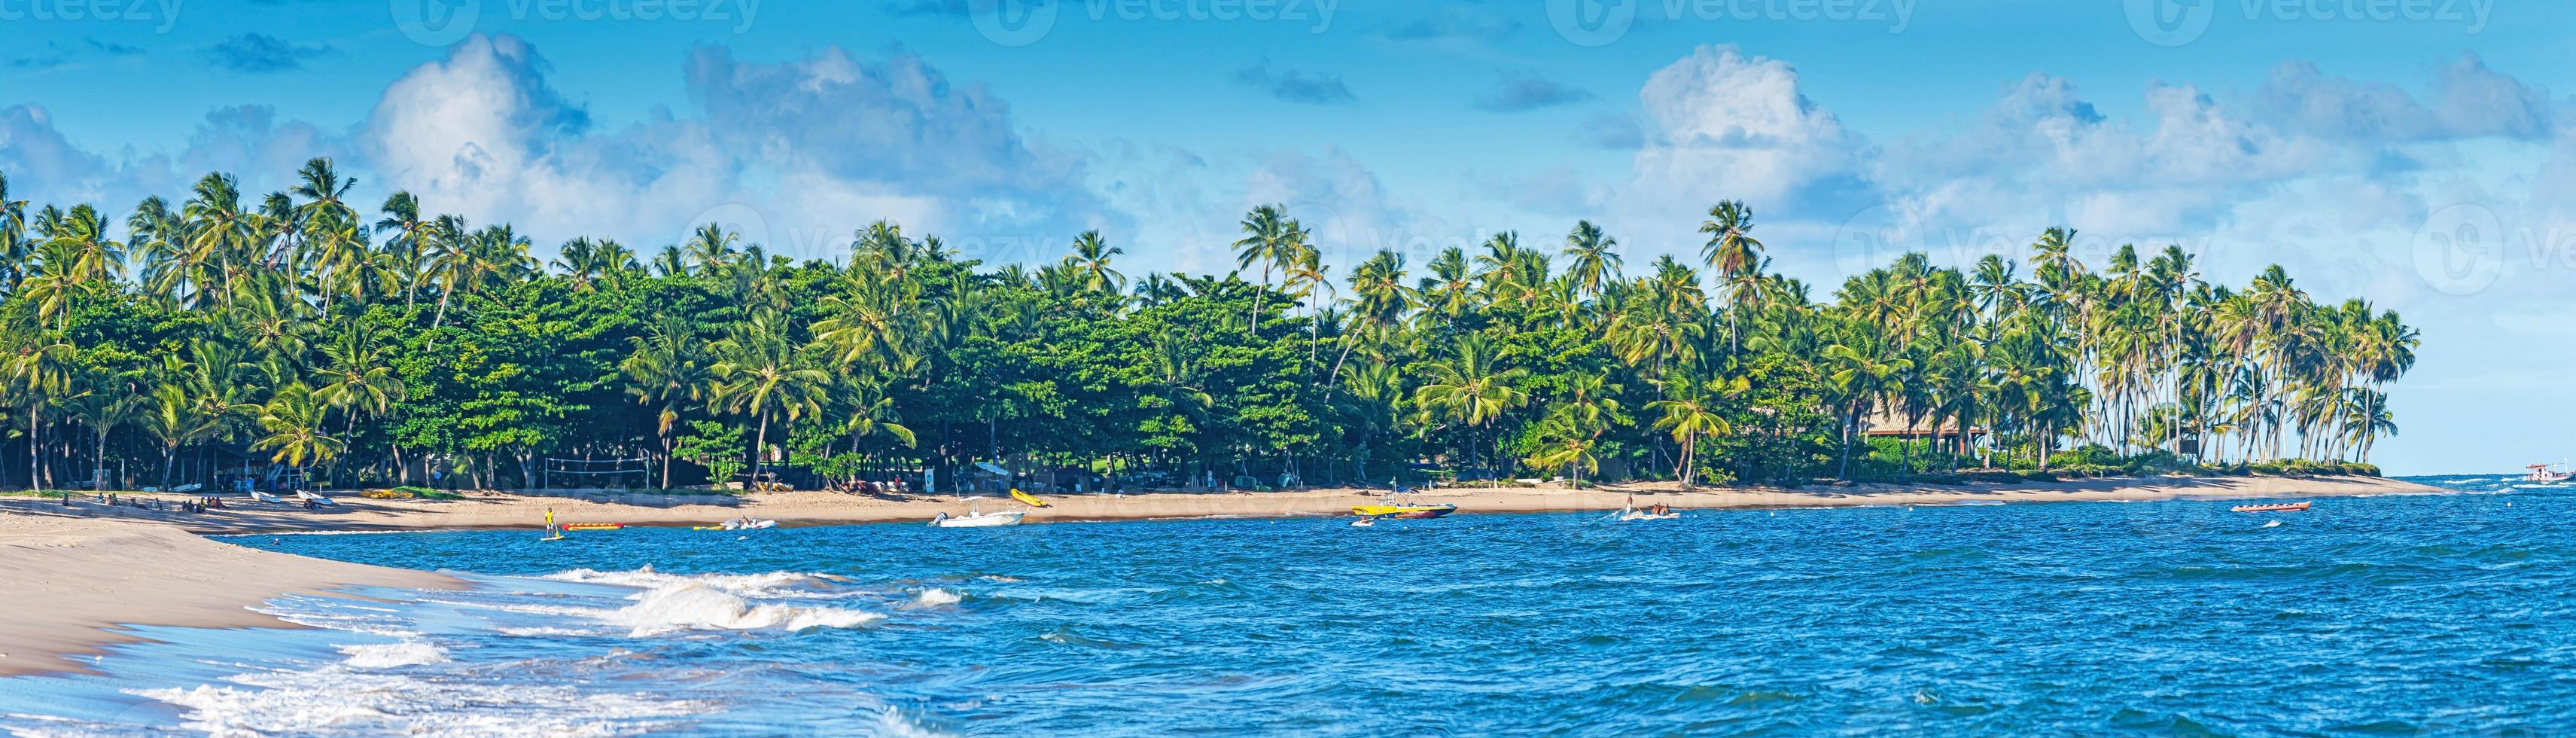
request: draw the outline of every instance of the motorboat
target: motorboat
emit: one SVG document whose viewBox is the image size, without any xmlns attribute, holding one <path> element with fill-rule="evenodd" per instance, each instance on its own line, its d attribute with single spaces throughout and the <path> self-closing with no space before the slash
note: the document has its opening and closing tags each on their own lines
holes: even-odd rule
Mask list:
<svg viewBox="0 0 2576 738">
<path fill-rule="evenodd" d="M 778 521 L 772 520 L 754 520 L 747 517 L 726 520 L 717 526 L 694 526 L 692 530 L 718 530 L 729 531 L 767 529 L 776 527 Z"/>
<path fill-rule="evenodd" d="M 1025 513 L 1020 511 L 985 513 L 980 511 L 980 506 L 970 501 L 970 514 L 963 516 L 951 516 L 944 511 L 937 514 L 928 524 L 934 527 L 951 528 L 994 527 L 1017 525 L 1021 523 Z"/>
<path fill-rule="evenodd" d="M 2576 477 L 2576 473 L 2556 470 L 2549 464 L 2533 464 L 2527 466 L 2528 473 L 2520 480 L 2529 483 L 2558 483 L 2567 481 L 2572 477 Z"/>
<path fill-rule="evenodd" d="M 1623 521 L 1662 520 L 1677 519 L 1681 517 L 1679 512 L 1669 512 L 1658 514 L 1649 511 L 1630 508 L 1625 508 L 1617 519 Z"/>
</svg>

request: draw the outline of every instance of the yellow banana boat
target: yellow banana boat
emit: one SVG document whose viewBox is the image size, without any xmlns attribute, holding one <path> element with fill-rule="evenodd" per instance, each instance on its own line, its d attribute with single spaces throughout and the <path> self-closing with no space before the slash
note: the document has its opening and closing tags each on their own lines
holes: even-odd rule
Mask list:
<svg viewBox="0 0 2576 738">
<path fill-rule="evenodd" d="M 1050 502 L 1020 490 L 1014 489 L 1010 491 L 1010 497 L 1033 507 L 1043 508 L 1051 506 Z"/>
<path fill-rule="evenodd" d="M 1414 519 L 1443 517 L 1457 510 L 1456 505 L 1446 504 L 1439 505 L 1361 505 L 1352 507 L 1354 514 L 1373 519 Z"/>
</svg>

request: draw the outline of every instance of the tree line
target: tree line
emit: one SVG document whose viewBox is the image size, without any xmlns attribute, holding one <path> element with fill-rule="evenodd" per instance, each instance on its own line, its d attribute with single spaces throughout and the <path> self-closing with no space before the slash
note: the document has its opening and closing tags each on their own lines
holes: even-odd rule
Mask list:
<svg viewBox="0 0 2576 738">
<path fill-rule="evenodd" d="M 2081 262 L 2073 229 L 2049 228 L 2020 261 L 1992 255 L 1959 269 L 1914 253 L 1846 280 L 1821 302 L 1805 282 L 1772 272 L 1749 205 L 1727 200 L 1708 210 L 1699 254 L 1628 264 L 1615 237 L 1587 221 L 1557 239 L 1498 234 L 1475 249 L 1448 248 L 1420 265 L 1384 250 L 1334 275 L 1313 232 L 1272 205 L 1244 214 L 1228 275 L 1125 274 L 1106 235 L 1082 233 L 1054 263 L 987 265 L 884 220 L 855 229 L 844 257 L 795 261 L 711 223 L 653 250 L 583 236 L 559 243 L 549 260 L 511 224 L 478 224 L 398 190 L 368 209 L 329 159 L 313 159 L 288 190 L 253 197 L 230 174 L 208 174 L 173 200 L 149 196 L 116 221 L 92 204 L 30 206 L 0 187 L 0 411 L 21 464 L 0 464 L 0 482 L 45 488 L 86 480 L 137 485 L 206 481 L 230 466 L 275 464 L 341 485 L 418 483 L 434 469 L 491 488 L 536 484 L 547 458 L 651 460 L 621 483 L 672 488 L 787 469 L 833 481 L 997 461 L 1198 479 L 1356 483 L 1437 476 L 1683 479 L 1692 483 L 1899 479 L 1974 469 L 2222 468 L 2290 459 L 2366 461 L 2376 440 L 2396 432 L 2385 393 L 2412 365 L 2418 333 L 2362 299 L 2320 303 L 2273 265 L 2239 288 L 2207 282 L 2183 249 L 2122 247 L 2103 264 Z"/>
</svg>

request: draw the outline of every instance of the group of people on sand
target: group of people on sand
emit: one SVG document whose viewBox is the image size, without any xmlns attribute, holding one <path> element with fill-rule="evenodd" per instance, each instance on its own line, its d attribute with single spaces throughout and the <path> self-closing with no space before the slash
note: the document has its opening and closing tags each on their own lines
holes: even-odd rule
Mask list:
<svg viewBox="0 0 2576 738">
<path fill-rule="evenodd" d="M 93 501 L 112 507 L 121 506 L 130 506 L 137 509 L 163 511 L 173 509 L 170 502 L 157 498 L 126 498 L 115 492 L 94 493 Z M 190 513 L 202 513 L 212 509 L 228 509 L 219 497 L 201 496 L 176 503 L 178 511 Z M 70 498 L 67 494 L 64 499 L 68 506 Z"/>
<path fill-rule="evenodd" d="M 895 493 L 909 493 L 918 491 L 910 479 L 899 479 L 883 483 L 867 480 L 850 480 L 842 482 L 834 489 L 839 492 L 873 495 Z"/>
</svg>

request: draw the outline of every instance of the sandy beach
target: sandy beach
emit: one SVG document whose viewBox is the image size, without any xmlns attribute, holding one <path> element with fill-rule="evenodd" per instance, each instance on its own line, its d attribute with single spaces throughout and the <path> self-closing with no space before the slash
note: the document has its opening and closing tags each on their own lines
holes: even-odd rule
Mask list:
<svg viewBox="0 0 2576 738">
<path fill-rule="evenodd" d="M 126 624 L 224 628 L 289 625 L 249 609 L 271 598 L 361 586 L 432 588 L 462 586 L 457 580 L 436 574 L 302 558 L 216 542 L 195 534 L 537 527 L 550 508 L 562 522 L 671 526 L 710 525 L 734 517 L 777 520 L 784 526 L 923 521 L 940 512 L 964 514 L 971 506 L 952 497 L 895 499 L 825 492 L 751 494 L 538 496 L 479 491 L 462 500 L 375 500 L 337 495 L 338 505 L 319 509 L 240 502 L 234 508 L 196 514 L 110 506 L 78 498 L 71 506 L 24 497 L 0 499 L 0 545 L 11 565 L 0 569 L 0 623 L 0 675 L 80 668 L 65 655 L 97 653 L 99 646 L 134 637 L 113 629 Z M 2281 498 L 2444 493 L 2441 489 L 2380 478 L 2164 477 L 1956 487 L 1834 486 L 1679 490 L 1675 485 L 1616 485 L 1583 491 L 1552 487 L 1436 490 L 1406 497 L 1409 502 L 1456 504 L 1461 514 L 1600 511 L 1661 502 L 1680 509 L 1782 508 L 2180 499 Z M 1324 489 L 1299 492 L 1053 496 L 1051 508 L 1033 509 L 1004 497 L 971 503 L 987 510 L 1025 510 L 1030 522 L 1198 518 L 1313 517 L 1347 515 L 1352 505 L 1383 503 L 1382 491 Z"/>
<path fill-rule="evenodd" d="M 0 573 L 0 623 L 0 675 L 78 669 L 79 663 L 64 656 L 99 653 L 99 645 L 133 639 L 113 629 L 123 625 L 161 625 L 209 628 L 296 627 L 250 608 L 269 599 L 292 594 L 332 594 L 340 588 L 359 586 L 438 588 L 462 586 L 457 580 L 437 574 L 313 559 L 255 550 L 210 540 L 169 525 L 124 520 L 42 516 L 15 509 L 0 515 L 0 553 L 9 564 Z"/>
</svg>

